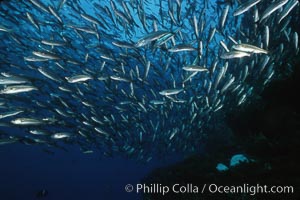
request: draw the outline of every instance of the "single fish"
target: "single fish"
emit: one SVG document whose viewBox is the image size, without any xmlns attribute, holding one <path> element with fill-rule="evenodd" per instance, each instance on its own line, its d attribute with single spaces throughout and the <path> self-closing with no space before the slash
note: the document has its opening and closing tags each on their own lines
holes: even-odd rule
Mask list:
<svg viewBox="0 0 300 200">
<path fill-rule="evenodd" d="M 153 41 L 157 40 L 168 34 L 170 34 L 170 32 L 168 31 L 156 31 L 154 32 L 153 32 L 143 37 L 136 42 L 135 47 L 142 47 L 149 44 Z"/>
<path fill-rule="evenodd" d="M 233 16 L 237 16 L 242 14 L 247 11 L 254 6 L 260 2 L 262 0 L 248 0 L 247 2 L 243 3 L 234 11 Z"/>
<path fill-rule="evenodd" d="M 22 110 L 18 110 L 16 111 L 12 111 L 1 113 L 0 114 L 0 119 L 1 119 L 13 116 L 18 115 L 20 113 L 25 112 Z"/>
<path fill-rule="evenodd" d="M 167 90 L 163 90 L 158 93 L 161 95 L 166 96 L 170 95 L 174 95 L 178 94 L 184 90 L 182 89 L 165 89 Z"/>
<path fill-rule="evenodd" d="M 58 132 L 60 133 L 56 133 L 52 135 L 51 134 L 51 138 L 55 139 L 59 139 L 70 138 L 72 134 L 67 132 Z"/>
<path fill-rule="evenodd" d="M 225 52 L 219 56 L 221 57 L 219 58 L 225 59 L 229 59 L 238 58 L 247 57 L 251 56 L 251 54 L 246 52 L 238 51 L 231 51 L 229 52 Z"/>
<path fill-rule="evenodd" d="M 89 75 L 74 75 L 76 76 L 69 77 L 65 77 L 65 78 L 69 83 L 73 83 L 84 82 L 88 80 L 90 80 L 93 78 Z"/>
<path fill-rule="evenodd" d="M 197 51 L 197 49 L 193 47 L 189 44 L 181 44 L 177 45 L 167 50 L 170 52 L 175 52 L 190 51 Z"/>
<path fill-rule="evenodd" d="M 208 69 L 207 68 L 195 65 L 186 65 L 188 66 L 184 66 L 183 69 L 183 70 L 191 72 L 208 72 Z"/>
<path fill-rule="evenodd" d="M 13 120 L 11 120 L 12 125 L 13 124 L 18 125 L 41 125 L 45 123 L 41 120 L 32 118 L 17 118 Z"/>
<path fill-rule="evenodd" d="M 4 89 L 0 91 L 0 94 L 15 94 L 19 93 L 28 92 L 35 90 L 39 90 L 36 87 L 28 85 L 11 85 L 13 86 L 8 86 L 4 88 Z"/>
<path fill-rule="evenodd" d="M 7 85 L 18 84 L 29 83 L 30 81 L 26 79 L 21 77 L 17 77 L 13 76 L 14 77 L 0 77 L 0 85 Z"/>
<path fill-rule="evenodd" d="M 232 47 L 234 50 L 241 51 L 249 53 L 257 53 L 268 54 L 268 51 L 258 47 L 252 45 L 246 44 L 235 44 L 237 45 L 233 45 Z"/>
</svg>

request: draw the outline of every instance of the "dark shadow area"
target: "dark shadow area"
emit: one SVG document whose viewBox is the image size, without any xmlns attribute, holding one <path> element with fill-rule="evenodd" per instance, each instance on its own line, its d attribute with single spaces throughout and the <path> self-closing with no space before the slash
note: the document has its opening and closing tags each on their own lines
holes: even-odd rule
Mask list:
<svg viewBox="0 0 300 200">
<path fill-rule="evenodd" d="M 208 146 L 214 146 L 204 155 L 198 155 L 190 157 L 182 162 L 172 166 L 154 171 L 145 178 L 144 182 L 148 184 L 158 183 L 162 185 L 171 187 L 177 183 L 188 188 L 187 184 L 193 184 L 189 189 L 193 190 L 194 186 L 198 186 L 199 191 L 181 194 L 177 194 L 170 192 L 164 196 L 156 194 L 145 194 L 143 199 L 242 199 L 300 199 L 300 175 L 299 168 L 300 162 L 299 158 L 300 146 L 300 108 L 299 104 L 300 100 L 299 96 L 300 86 L 300 66 L 299 60 L 294 69 L 294 73 L 286 80 L 278 80 L 271 83 L 261 95 L 261 98 L 249 105 L 243 110 L 239 112 L 234 112 L 227 116 L 227 123 L 232 133 L 232 142 L 226 142 L 220 143 L 219 134 L 209 139 Z M 203 184 L 213 184 L 227 186 L 249 184 L 249 186 L 263 185 L 272 186 L 293 186 L 294 194 L 258 194 L 251 196 L 249 191 L 248 194 L 210 194 L 207 189 L 203 195 L 201 192 Z M 256 162 L 242 164 L 236 167 L 231 167 L 227 172 L 218 172 L 215 167 L 219 162 L 224 163 L 228 166 L 231 156 L 239 153 L 243 153 Z"/>
</svg>

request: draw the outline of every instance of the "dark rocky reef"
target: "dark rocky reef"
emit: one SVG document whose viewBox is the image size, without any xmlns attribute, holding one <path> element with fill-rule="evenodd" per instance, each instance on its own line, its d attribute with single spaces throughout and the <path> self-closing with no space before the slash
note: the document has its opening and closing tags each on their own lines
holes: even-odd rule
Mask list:
<svg viewBox="0 0 300 200">
<path fill-rule="evenodd" d="M 199 194 L 177 194 L 170 192 L 164 196 L 157 194 L 145 194 L 143 198 L 148 200 L 171 199 L 247 199 L 300 199 L 300 161 L 299 157 L 300 147 L 300 64 L 299 59 L 294 66 L 294 73 L 288 78 L 284 80 L 277 80 L 271 83 L 260 96 L 259 100 L 255 101 L 240 112 L 233 112 L 227 116 L 227 122 L 229 131 L 231 136 L 229 140 L 224 139 L 220 140 L 221 133 L 209 138 L 206 154 L 195 155 L 181 162 L 165 168 L 155 170 L 142 181 L 148 184 L 157 183 L 171 187 L 175 184 L 186 185 L 190 183 L 199 187 Z M 210 194 L 207 192 L 201 195 L 201 188 L 203 184 L 209 184 L 211 183 L 222 185 L 242 185 L 246 183 L 250 185 L 258 185 L 279 186 L 292 185 L 294 188 L 294 194 L 259 194 L 252 196 L 248 194 Z M 236 167 L 232 167 L 227 171 L 219 173 L 216 169 L 216 165 L 220 162 L 228 166 L 231 156 L 238 153 L 242 153 L 256 162 L 244 163 Z"/>
</svg>

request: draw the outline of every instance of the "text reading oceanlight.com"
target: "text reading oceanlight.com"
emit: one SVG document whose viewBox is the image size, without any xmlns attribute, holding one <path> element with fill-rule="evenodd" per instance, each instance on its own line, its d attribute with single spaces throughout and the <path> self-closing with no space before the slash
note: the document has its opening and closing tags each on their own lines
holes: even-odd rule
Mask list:
<svg viewBox="0 0 300 200">
<path fill-rule="evenodd" d="M 126 185 L 125 190 L 128 192 L 132 192 L 136 191 L 136 193 L 153 194 L 160 194 L 164 195 L 169 193 L 188 194 L 206 193 L 207 192 L 213 194 L 247 194 L 251 195 L 262 194 L 290 194 L 294 193 L 294 186 L 272 186 L 256 184 L 256 185 L 243 184 L 241 185 L 230 185 L 224 186 L 226 185 L 209 184 L 205 184 L 201 186 L 192 184 L 184 184 L 186 185 L 178 184 L 174 184 L 170 186 L 159 184 L 153 184 L 136 184 L 136 187 L 130 184 Z"/>
</svg>

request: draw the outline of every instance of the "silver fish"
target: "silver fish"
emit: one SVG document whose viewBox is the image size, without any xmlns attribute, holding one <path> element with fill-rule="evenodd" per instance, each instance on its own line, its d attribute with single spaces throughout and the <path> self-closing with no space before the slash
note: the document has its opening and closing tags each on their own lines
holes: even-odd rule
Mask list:
<svg viewBox="0 0 300 200">
<path fill-rule="evenodd" d="M 206 72 L 209 70 L 207 68 L 195 65 L 186 65 L 188 66 L 185 66 L 184 65 L 183 70 L 191 72 Z"/>
<path fill-rule="evenodd" d="M 224 30 L 223 29 L 225 25 L 226 19 L 227 21 L 227 17 L 229 10 L 230 6 L 228 5 L 226 5 L 226 6 L 223 10 L 220 20 L 219 25 L 220 30 Z"/>
<path fill-rule="evenodd" d="M 262 0 L 248 0 L 247 2 L 243 3 L 234 11 L 233 16 L 237 16 L 242 14 L 247 11 L 254 6 L 260 2 Z"/>
<path fill-rule="evenodd" d="M 237 45 L 233 45 L 232 48 L 238 51 L 241 51 L 249 53 L 259 53 L 268 54 L 268 51 L 258 47 L 252 45 L 246 44 L 235 44 Z"/>
<path fill-rule="evenodd" d="M 5 85 L 18 84 L 29 83 L 30 81 L 24 78 L 20 77 L 16 77 L 12 76 L 14 77 L 0 77 L 0 85 Z"/>
<path fill-rule="evenodd" d="M 13 86 L 8 86 L 4 88 L 4 89 L 0 91 L 0 94 L 15 94 L 19 93 L 28 92 L 35 90 L 39 90 L 36 87 L 28 85 L 11 85 Z"/>
<path fill-rule="evenodd" d="M 45 69 L 45 68 L 40 67 L 39 69 L 38 67 L 38 71 L 46 77 L 57 82 L 60 82 L 60 78 L 59 80 L 56 75 L 55 75 L 51 72 L 50 71 Z"/>
<path fill-rule="evenodd" d="M 31 53 L 37 56 L 42 58 L 54 60 L 59 59 L 61 58 L 56 55 L 51 53 L 42 52 L 34 51 Z"/>
<path fill-rule="evenodd" d="M 225 52 L 219 56 L 221 57 L 219 58 L 226 59 L 230 59 L 237 58 L 248 57 L 252 55 L 246 52 L 238 51 L 231 51 L 229 52 Z"/>
<path fill-rule="evenodd" d="M 178 94 L 184 90 L 182 89 L 165 89 L 167 90 L 163 90 L 158 93 L 161 95 L 166 96 L 170 95 L 174 95 Z"/>
<path fill-rule="evenodd" d="M 167 50 L 170 52 L 174 52 L 189 51 L 197 51 L 197 49 L 188 44 L 181 44 L 177 45 Z"/>
<path fill-rule="evenodd" d="M 281 12 L 281 14 L 279 16 L 278 23 L 279 23 L 293 10 L 299 3 L 299 1 L 297 0 L 291 0 L 285 7 Z"/>
<path fill-rule="evenodd" d="M 16 111 L 11 111 L 3 113 L 0 113 L 0 119 L 1 119 L 13 116 L 18 115 L 20 113 L 25 112 L 22 110 L 18 110 Z"/>
<path fill-rule="evenodd" d="M 277 10 L 281 8 L 283 6 L 289 1 L 287 0 L 277 0 L 277 1 L 271 4 L 263 13 L 260 19 L 260 23 L 261 22 L 268 17 Z"/>
<path fill-rule="evenodd" d="M 90 80 L 93 78 L 89 75 L 74 75 L 76 76 L 69 77 L 65 77 L 65 78 L 69 83 L 73 83 L 84 82 L 88 80 Z"/>
<path fill-rule="evenodd" d="M 51 138 L 56 139 L 62 139 L 71 137 L 71 133 L 65 132 L 60 132 L 56 133 L 52 135 L 51 134 Z"/>
<path fill-rule="evenodd" d="M 17 118 L 13 120 L 11 120 L 12 125 L 13 124 L 18 125 L 41 125 L 45 123 L 41 120 L 32 118 Z"/>
<path fill-rule="evenodd" d="M 147 45 L 153 41 L 157 40 L 170 33 L 169 31 L 157 31 L 153 32 L 143 37 L 136 42 L 135 47 L 142 47 L 146 45 Z"/>
<path fill-rule="evenodd" d="M 293 36 L 294 44 L 294 48 L 297 53 L 299 47 L 298 46 L 298 41 L 299 43 L 298 37 L 298 33 L 296 32 L 294 32 Z"/>
</svg>

